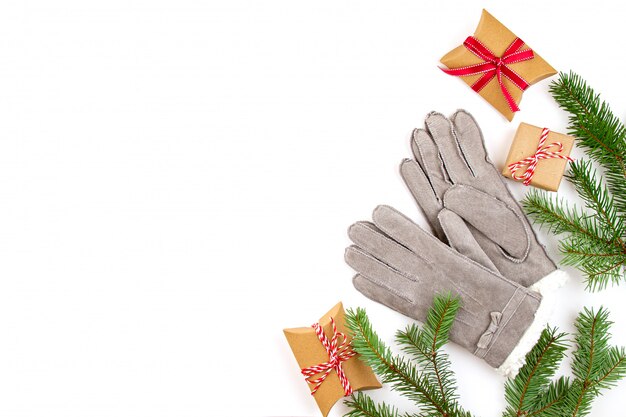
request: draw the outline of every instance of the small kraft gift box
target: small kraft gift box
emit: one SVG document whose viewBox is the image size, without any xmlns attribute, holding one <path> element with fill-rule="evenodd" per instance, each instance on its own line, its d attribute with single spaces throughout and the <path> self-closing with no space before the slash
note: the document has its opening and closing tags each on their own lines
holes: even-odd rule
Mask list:
<svg viewBox="0 0 626 417">
<path fill-rule="evenodd" d="M 443 56 L 439 61 L 448 68 L 440 68 L 447 74 L 459 77 L 494 107 L 507 119 L 511 122 L 520 102 L 524 92 L 529 86 L 558 72 L 511 31 L 485 10 L 483 10 L 481 18 L 474 35 L 467 38 L 464 43 Z"/>
<path fill-rule="evenodd" d="M 295 357 L 299 367 L 323 416 L 327 416 L 333 405 L 340 399 L 357 390 L 382 388 L 370 367 L 365 364 L 352 349 L 345 322 L 345 312 L 341 301 L 320 318 L 318 322 L 308 327 L 284 329 L 284 333 Z"/>
<path fill-rule="evenodd" d="M 525 185 L 531 185 L 549 191 L 557 191 L 565 170 L 568 161 L 573 161 L 570 155 L 575 139 L 569 135 L 553 132 L 547 128 L 543 128 L 524 123 L 520 123 L 514 138 L 502 173 L 505 177 L 520 181 Z"/>
</svg>

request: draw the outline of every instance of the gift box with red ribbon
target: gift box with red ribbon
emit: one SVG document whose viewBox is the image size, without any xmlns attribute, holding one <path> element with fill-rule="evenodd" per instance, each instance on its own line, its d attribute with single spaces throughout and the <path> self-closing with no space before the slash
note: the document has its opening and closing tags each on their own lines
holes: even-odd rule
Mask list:
<svg viewBox="0 0 626 417">
<path fill-rule="evenodd" d="M 557 191 L 565 170 L 568 161 L 573 161 L 570 155 L 574 142 L 574 137 L 551 131 L 547 128 L 543 128 L 524 123 L 520 123 L 508 155 L 502 174 L 506 177 L 519 181 L 526 185 L 532 185 L 550 191 Z"/>
<path fill-rule="evenodd" d="M 473 36 L 469 36 L 462 45 L 457 47 L 442 57 L 440 62 L 448 68 L 441 68 L 447 74 L 459 77 L 501 113 L 510 121 L 518 110 L 523 93 L 529 86 L 558 72 L 512 32 L 484 9 L 479 24 Z"/>
<path fill-rule="evenodd" d="M 284 333 L 296 359 L 301 373 L 308 384 L 312 395 L 323 415 L 326 416 L 337 401 L 357 390 L 381 388 L 381 386 L 370 367 L 358 358 L 356 353 L 352 350 L 348 331 L 345 325 L 345 313 L 342 303 L 338 303 L 316 323 L 309 327 L 284 329 Z"/>
</svg>

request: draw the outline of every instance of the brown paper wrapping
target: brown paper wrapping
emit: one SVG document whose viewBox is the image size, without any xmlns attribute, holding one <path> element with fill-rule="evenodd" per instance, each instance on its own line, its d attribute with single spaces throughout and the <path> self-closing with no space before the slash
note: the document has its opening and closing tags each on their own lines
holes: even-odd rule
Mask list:
<svg viewBox="0 0 626 417">
<path fill-rule="evenodd" d="M 517 36 L 484 9 L 481 18 L 474 35 L 497 56 L 501 56 Z M 534 58 L 529 60 L 507 65 L 513 70 L 523 77 L 530 86 L 558 72 L 534 51 Z M 514 115 L 508 104 L 495 77 L 478 93 L 511 122 Z M 484 61 L 472 53 L 464 46 L 460 45 L 442 57 L 439 61 L 450 69 L 473 65 Z M 503 76 L 503 82 L 518 105 L 524 93 L 507 78 Z M 460 77 L 466 84 L 471 86 L 482 74 Z M 533 47 L 525 44 L 524 49 Z"/>
<path fill-rule="evenodd" d="M 312 327 L 284 329 L 284 333 L 300 368 L 301 369 L 327 362 L 329 358 L 327 351 L 321 343 Z M 370 367 L 360 360 L 357 355 L 342 363 L 343 369 L 354 391 L 365 389 L 382 388 Z M 344 397 L 344 390 L 336 373 L 333 369 L 313 396 L 324 417 L 327 415 L 334 404 L 340 399 Z M 327 337 L 331 339 L 333 335 L 330 317 L 334 318 L 337 327 L 337 331 L 343 333 L 347 336 L 349 332 L 345 324 L 345 313 L 341 301 L 317 321 L 322 327 Z M 311 390 L 315 387 L 307 383 Z"/>
<path fill-rule="evenodd" d="M 512 174 L 508 167 L 511 164 L 522 160 L 535 154 L 540 138 L 542 132 L 542 128 L 525 123 L 520 123 L 511 146 L 502 174 L 508 178 L 512 178 Z M 565 170 L 568 161 L 560 158 L 553 158 L 539 161 L 534 174 L 529 184 L 549 191 L 557 191 Z M 569 156 L 573 147 L 574 142 L 574 138 L 570 136 L 556 132 L 550 131 L 547 137 L 545 144 L 547 145 L 554 142 L 559 142 L 563 145 L 562 156 Z"/>
</svg>

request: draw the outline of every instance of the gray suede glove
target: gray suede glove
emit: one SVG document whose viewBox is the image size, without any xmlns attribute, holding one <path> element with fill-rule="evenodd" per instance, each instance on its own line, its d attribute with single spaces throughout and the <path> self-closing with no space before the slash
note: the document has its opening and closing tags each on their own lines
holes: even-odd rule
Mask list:
<svg viewBox="0 0 626 417">
<path fill-rule="evenodd" d="M 345 260 L 357 273 L 353 280 L 354 286 L 367 297 L 419 321 L 424 321 L 435 294 L 449 292 L 461 298 L 461 306 L 450 334 L 450 339 L 476 355 L 506 375 L 514 375 L 523 364 L 524 357 L 536 341 L 545 324 L 541 312 L 541 295 L 524 287 L 458 252 L 421 228 L 396 210 L 387 206 L 380 206 L 373 212 L 373 222 L 357 222 L 349 228 L 349 235 L 354 244 L 346 249 Z"/>
<path fill-rule="evenodd" d="M 463 254 L 524 287 L 535 289 L 545 294 L 562 285 L 565 275 L 547 255 L 544 248 L 538 241 L 524 213 L 505 185 L 502 177 L 487 156 L 481 131 L 473 117 L 464 110 L 459 110 L 449 119 L 439 113 L 431 112 L 425 120 L 426 129 L 415 129 L 411 143 L 415 159 L 405 159 L 401 165 L 401 174 L 411 193 L 423 211 L 438 238 Z"/>
</svg>

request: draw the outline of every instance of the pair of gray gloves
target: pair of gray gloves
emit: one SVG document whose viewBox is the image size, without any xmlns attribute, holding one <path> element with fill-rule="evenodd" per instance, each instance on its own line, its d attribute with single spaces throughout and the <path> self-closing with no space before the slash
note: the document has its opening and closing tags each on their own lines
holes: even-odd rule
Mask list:
<svg viewBox="0 0 626 417">
<path fill-rule="evenodd" d="M 461 298 L 461 306 L 449 338 L 484 360 L 505 375 L 514 376 L 524 362 L 525 355 L 537 341 L 550 313 L 546 301 L 565 279 L 565 275 L 548 256 L 536 237 L 524 213 L 507 188 L 500 174 L 488 158 L 480 129 L 472 116 L 460 109 L 449 119 L 435 111 L 427 116 L 424 129 L 415 129 L 411 142 L 414 158 L 403 160 L 400 169 L 402 177 L 433 230 L 434 235 L 424 230 L 404 215 L 389 206 L 378 206 L 373 213 L 373 221 L 356 222 L 349 229 L 349 236 L 354 244 L 346 249 L 345 260 L 357 273 L 353 279 L 354 286 L 367 297 L 419 321 L 425 321 L 434 296 L 439 293 L 451 293 Z"/>
</svg>

